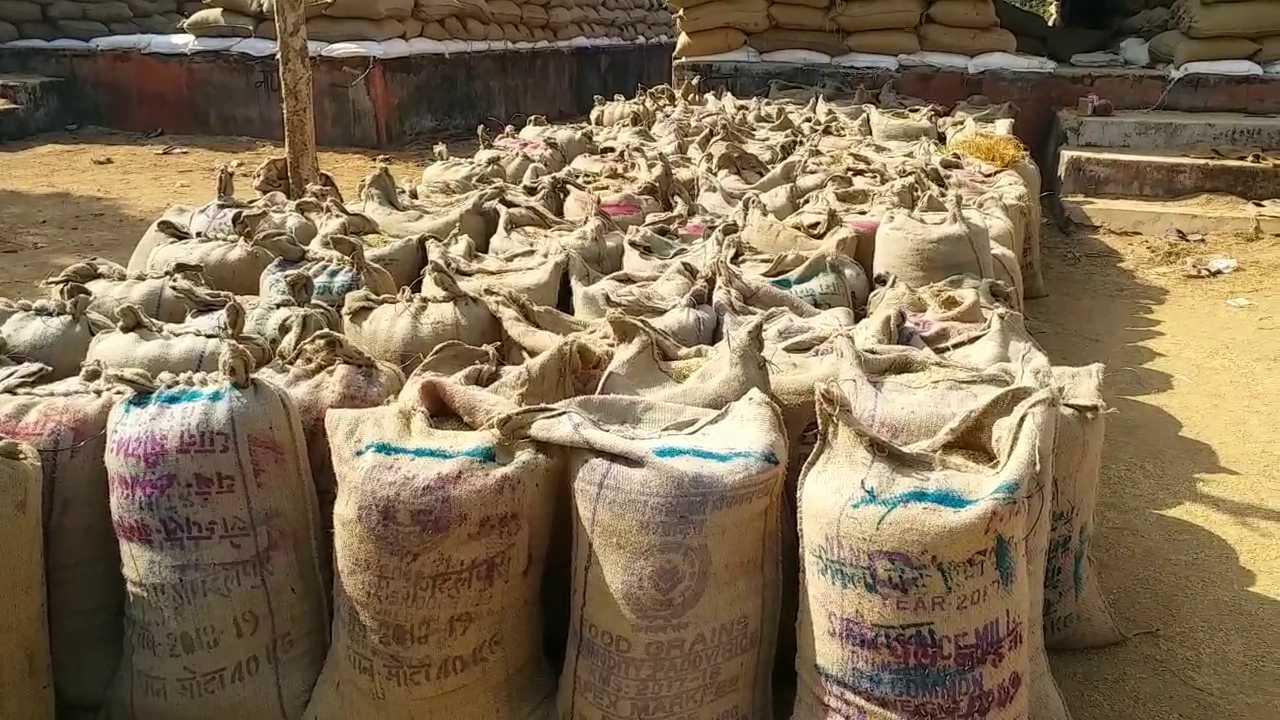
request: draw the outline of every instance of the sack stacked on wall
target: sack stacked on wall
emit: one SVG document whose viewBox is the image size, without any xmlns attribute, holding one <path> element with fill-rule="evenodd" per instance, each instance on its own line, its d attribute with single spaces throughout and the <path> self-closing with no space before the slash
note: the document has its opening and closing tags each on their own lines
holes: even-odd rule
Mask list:
<svg viewBox="0 0 1280 720">
<path fill-rule="evenodd" d="M 1017 51 L 1017 39 L 1012 33 L 1000 27 L 993 0 L 932 0 L 919 29 L 921 51 L 952 53 L 971 56 L 991 52 L 1013 53 Z"/>
<path fill-rule="evenodd" d="M 679 33 L 675 53 L 676 58 L 696 57 L 729 52 L 745 45 L 747 34 L 765 31 L 771 26 L 768 0 L 677 0 L 670 5 L 678 10 L 675 15 L 675 26 Z"/>
<path fill-rule="evenodd" d="M 0 42 L 21 38 L 51 40 L 64 38 L 86 41 L 110 35 L 127 35 L 143 33 L 173 33 L 182 20 L 176 0 L 53 0 L 49 2 L 30 2 L 26 0 L 0 0 Z"/>
<path fill-rule="evenodd" d="M 252 361 L 246 351 L 233 346 L 222 355 L 218 373 L 131 378 L 136 393 L 113 408 L 107 431 L 105 462 L 111 490 L 111 516 L 122 553 L 128 590 L 126 609 L 128 636 L 107 709 L 107 718 L 269 718 L 291 720 L 301 716 L 326 653 L 328 610 L 319 559 L 319 517 L 298 411 L 281 388 L 251 377 Z"/>
<path fill-rule="evenodd" d="M 108 415 L 125 391 L 104 378 L 101 365 L 87 364 L 78 376 L 52 382 L 51 368 L 34 362 L 0 369 L 0 435 L 30 444 L 42 454 L 46 513 L 44 562 L 54 686 L 60 716 L 95 717 L 118 665 L 122 645 L 124 590 L 119 551 L 114 540 L 108 500 L 108 480 L 103 463 Z"/>
<path fill-rule="evenodd" d="M 1177 0 L 1171 10 L 1170 29 L 1153 37 L 1148 48 L 1153 61 L 1180 66 L 1188 62 L 1231 60 L 1250 60 L 1263 64 L 1280 61 L 1280 8 L 1266 0 L 1248 0 L 1241 2 L 1204 2 L 1200 0 Z"/>
<path fill-rule="evenodd" d="M 42 720 L 55 717 L 47 615 L 46 611 L 43 519 L 44 495 L 40 459 L 34 447 L 0 436 L 0 526 L 3 530 L 5 552 L 0 557 L 0 577 L 6 579 L 0 593 L 0 650 L 8 660 L 0 668 L 0 716 L 8 718 L 32 718 Z"/>
<path fill-rule="evenodd" d="M 910 54 L 920 50 L 915 30 L 925 9 L 925 0 L 856 0 L 831 7 L 823 0 L 788 0 L 771 4 L 769 12 L 773 27 L 750 37 L 747 43 L 760 52 L 783 50 L 806 50 L 836 56 L 851 52 L 888 55 Z"/>
<path fill-rule="evenodd" d="M 398 37 L 417 37 L 421 32 L 422 22 L 412 19 L 414 0 L 326 0 L 322 2 L 309 0 L 305 4 L 308 39 L 331 42 L 347 40 L 387 40 Z M 183 24 L 184 31 L 199 36 L 252 37 L 275 38 L 274 5 L 270 0 L 210 0 L 205 8 L 192 13 Z"/>
</svg>

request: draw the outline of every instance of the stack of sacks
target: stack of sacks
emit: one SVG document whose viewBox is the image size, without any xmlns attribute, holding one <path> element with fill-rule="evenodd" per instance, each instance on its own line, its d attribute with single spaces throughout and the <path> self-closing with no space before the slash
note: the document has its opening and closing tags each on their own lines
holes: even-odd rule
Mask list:
<svg viewBox="0 0 1280 720">
<path fill-rule="evenodd" d="M 73 39 L 85 41 L 104 36 L 172 32 L 181 20 L 176 0 L 107 0 L 89 1 L 55 0 L 51 2 L 30 2 L 26 0 L 0 0 L 0 43 L 20 39 Z"/>
<path fill-rule="evenodd" d="M 413 0 L 377 0 L 371 3 L 360 0 L 338 0 L 326 4 L 306 2 L 308 39 L 332 42 L 351 40 L 381 41 L 399 37 L 412 38 L 422 34 L 422 22 L 411 17 L 414 10 Z M 274 5 L 270 0 L 208 0 L 209 7 L 192 14 L 183 24 L 183 29 L 192 35 L 201 36 L 275 38 Z"/>
<path fill-rule="evenodd" d="M 1017 41 L 1014 35 L 1001 27 L 993 0 L 935 0 L 930 3 L 919 31 L 921 50 L 931 52 L 952 53 L 967 56 L 974 56 L 990 52 L 1000 52 L 1013 53 L 1017 51 Z"/>
<path fill-rule="evenodd" d="M 921 48 L 916 32 L 926 8 L 926 0 L 855 0 L 844 4 L 834 14 L 833 19 L 839 29 L 847 33 L 843 43 L 850 52 L 894 56 L 919 52 Z"/>
<path fill-rule="evenodd" d="M 748 39 L 748 44 L 761 53 L 791 50 L 798 50 L 834 56 L 846 53 L 840 31 L 825 0 L 784 0 L 768 5 L 768 17 L 773 27 L 752 34 Z"/>
<path fill-rule="evenodd" d="M 747 41 L 747 34 L 761 33 L 769 29 L 771 25 L 768 0 L 672 0 L 671 5 L 679 10 L 675 15 L 676 27 L 679 32 L 675 53 L 676 58 L 698 57 L 729 52 L 743 47 Z"/>
<path fill-rule="evenodd" d="M 1151 44 L 1152 58 L 1159 62 L 1172 62 L 1176 67 L 1192 62 L 1232 60 L 1253 61 L 1264 64 L 1280 60 L 1280 3 L 1272 0 L 1247 0 L 1243 2 L 1226 2 L 1202 0 L 1177 0 L 1172 9 L 1171 31 L 1156 37 Z"/>
</svg>

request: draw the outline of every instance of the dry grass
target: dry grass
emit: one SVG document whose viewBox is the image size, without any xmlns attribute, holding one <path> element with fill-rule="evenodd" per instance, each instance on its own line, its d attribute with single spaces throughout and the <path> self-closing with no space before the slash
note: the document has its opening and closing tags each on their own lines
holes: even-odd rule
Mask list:
<svg viewBox="0 0 1280 720">
<path fill-rule="evenodd" d="M 1028 158 L 1029 154 L 1027 149 L 1017 137 L 1009 135 L 999 135 L 987 133 L 976 133 L 950 143 L 946 148 L 950 151 L 988 163 L 1002 169 L 1007 169 Z"/>
</svg>

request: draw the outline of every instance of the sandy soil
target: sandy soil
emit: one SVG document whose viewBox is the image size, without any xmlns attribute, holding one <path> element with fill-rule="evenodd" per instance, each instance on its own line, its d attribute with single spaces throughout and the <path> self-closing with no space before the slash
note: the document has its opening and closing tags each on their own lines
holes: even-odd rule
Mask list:
<svg viewBox="0 0 1280 720">
<path fill-rule="evenodd" d="M 1225 240 L 1193 245 L 1161 239 L 1053 235 L 1045 240 L 1046 272 L 1051 297 L 1030 304 L 1031 327 L 1056 363 L 1106 362 L 1115 414 L 1110 425 L 1095 553 L 1104 586 L 1121 621 L 1142 634 L 1116 648 L 1056 656 L 1053 667 L 1077 720 L 1274 720 L 1280 716 L 1280 439 L 1274 420 L 1280 405 L 1280 246 L 1274 241 Z M 32 283 L 84 255 L 102 255 L 124 263 L 144 229 L 169 203 L 204 203 L 212 198 L 214 166 L 238 160 L 250 170 L 274 148 L 252 140 L 164 137 L 152 140 L 116 133 L 86 132 L 0 146 L 0 295 L 37 295 Z M 348 193 L 373 164 L 367 153 L 325 152 L 320 161 Z M 1185 279 L 1178 266 L 1183 256 L 1220 254 L 1238 258 L 1241 271 L 1212 279 Z M 415 175 L 427 150 L 393 155 L 391 164 L 399 180 Z M 1241 296 L 1257 304 L 1237 310 L 1224 302 Z M 171 144 L 187 152 L 157 154 Z"/>
</svg>

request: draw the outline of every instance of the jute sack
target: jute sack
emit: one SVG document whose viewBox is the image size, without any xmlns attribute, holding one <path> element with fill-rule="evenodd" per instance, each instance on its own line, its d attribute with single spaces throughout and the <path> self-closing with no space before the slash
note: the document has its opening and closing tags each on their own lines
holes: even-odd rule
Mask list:
<svg viewBox="0 0 1280 720">
<path fill-rule="evenodd" d="M 1260 44 L 1250 39 L 1237 37 L 1220 37 L 1208 39 L 1185 38 L 1175 46 L 1172 62 L 1177 67 L 1189 62 L 1223 60 L 1252 59 L 1263 48 Z"/>
<path fill-rule="evenodd" d="M 964 28 L 954 28 L 925 21 L 917 30 L 922 51 L 945 52 L 971 56 L 992 52 L 1016 53 L 1017 49 L 1017 38 L 1008 31 L 998 27 L 982 29 Z"/>
<path fill-rule="evenodd" d="M 329 42 L 339 42 L 355 40 L 384 41 L 403 36 L 405 28 L 400 21 L 392 19 L 373 20 L 350 18 L 317 17 L 306 20 L 308 39 Z M 272 39 L 277 37 L 274 20 L 267 20 L 258 25 L 255 33 L 257 37 Z"/>
<path fill-rule="evenodd" d="M 992 276 L 993 270 L 990 252 L 990 241 L 984 228 L 969 221 L 961 211 L 959 198 L 951 198 L 947 212 L 926 212 L 914 214 L 903 210 L 888 210 L 877 231 L 873 274 L 890 273 L 909 286 L 917 288 L 957 275 L 968 273 L 984 279 Z"/>
<path fill-rule="evenodd" d="M 386 361 L 410 373 L 420 360 L 439 344 L 448 340 L 459 340 L 468 344 L 479 345 L 500 341 L 500 326 L 483 302 L 462 290 L 446 269 L 434 262 L 427 267 L 421 292 L 416 294 L 405 288 L 397 295 L 376 295 L 366 290 L 358 291 L 349 295 L 343 308 L 344 332 L 358 347 L 376 359 Z"/>
<path fill-rule="evenodd" d="M 919 23 L 928 6 L 925 0 L 856 0 L 845 4 L 833 15 L 833 20 L 839 28 L 847 32 L 858 32 L 876 30 L 907 30 L 915 28 Z"/>
<path fill-rule="evenodd" d="M 44 526 L 44 577 L 46 585 L 54 687 L 60 712 L 70 715 L 95 712 L 102 703 L 120 658 L 123 628 L 124 583 L 109 510 L 107 476 L 102 462 L 108 413 L 124 392 L 102 378 L 101 366 L 88 364 L 79 376 L 49 383 L 50 368 L 36 362 L 0 369 L 0 435 L 29 444 L 42 454 Z"/>
<path fill-rule="evenodd" d="M 0 43 L 4 43 L 11 42 L 20 38 L 20 34 L 18 28 L 12 23 L 0 20 Z"/>
<path fill-rule="evenodd" d="M 188 286 L 202 286 L 201 266 L 176 263 L 161 271 L 130 273 L 124 267 L 104 258 L 95 257 L 69 266 L 61 272 L 46 279 L 42 284 L 46 286 L 57 286 L 69 283 L 83 284 L 92 295 L 88 309 L 112 320 L 116 319 L 116 307 L 125 302 L 139 305 L 153 318 L 166 322 L 182 322 L 190 308 L 182 296 L 182 289 Z"/>
<path fill-rule="evenodd" d="M 5 340 L 8 354 L 16 360 L 39 362 L 48 365 L 52 372 L 50 379 L 59 379 L 73 376 L 78 372 L 94 337 L 110 329 L 111 323 L 100 314 L 87 310 L 92 298 L 88 290 L 82 285 L 69 283 L 53 288 L 50 299 L 31 301 L 0 298 L 0 336 Z"/>
<path fill-rule="evenodd" d="M 221 355 L 218 372 L 133 378 L 134 394 L 113 408 L 107 428 L 105 463 L 110 484 L 111 514 L 123 558 L 127 594 L 125 651 L 104 714 L 110 720 L 139 717 L 196 720 L 235 717 L 293 720 L 301 716 L 324 659 L 327 641 L 328 602 L 321 582 L 319 520 L 305 442 L 296 407 L 281 388 L 251 377 L 252 360 L 245 350 L 232 346 Z"/>
<path fill-rule="evenodd" d="M 1019 312 L 1023 311 L 1024 283 L 1021 273 L 1021 239 L 1006 208 L 1008 207 L 999 194 L 989 194 L 977 199 L 978 208 L 965 208 L 963 212 L 969 221 L 984 228 L 990 240 L 994 279 L 1004 283 L 1011 292 L 1012 307 Z"/>
<path fill-rule="evenodd" d="M 330 306 L 312 300 L 313 281 L 310 276 L 298 271 L 283 274 L 283 288 L 278 292 L 262 296 L 247 313 L 244 328 L 246 334 L 259 336 L 266 341 L 273 352 L 277 351 L 291 334 L 299 341 L 323 330 L 341 331 L 342 327 L 341 315 Z"/>
<path fill-rule="evenodd" d="M 912 109 L 886 109 L 871 107 L 868 114 L 873 138 L 879 142 L 893 141 L 898 142 L 913 142 L 922 138 L 937 139 L 937 128 L 933 111 L 929 108 L 924 107 Z"/>
<path fill-rule="evenodd" d="M 1040 234 L 1042 211 L 1040 203 L 1041 178 L 1039 168 L 1029 158 L 1017 163 L 1010 169 L 996 175 L 990 189 L 1001 197 L 1001 203 L 1019 238 L 1017 246 L 1020 257 L 1020 272 L 1024 285 L 1024 298 L 1031 299 L 1047 296 L 1044 286 L 1040 248 Z"/>
<path fill-rule="evenodd" d="M 1052 392 L 1019 386 L 998 394 L 989 404 L 959 418 L 926 441 L 902 447 L 865 428 L 836 384 L 818 387 L 819 441 L 799 480 L 803 569 L 796 717 L 884 715 L 955 715 L 983 708 L 985 718 L 1028 718 L 1032 667 L 1027 640 L 1038 620 L 1033 607 L 1025 537 L 1032 528 L 1032 511 L 1043 485 L 1052 445 Z M 943 686 L 921 686 L 921 672 L 941 677 Z M 955 648 L 983 637 L 970 658 Z"/>
<path fill-rule="evenodd" d="M 421 274 L 426 262 L 426 256 L 423 236 L 415 236 L 396 238 L 375 232 L 364 234 L 359 234 L 356 238 L 363 247 L 363 253 L 367 262 L 381 267 L 390 274 L 396 288 L 411 285 Z M 334 250 L 330 235 L 321 235 L 311 242 L 310 248 L 320 250 Z"/>
<path fill-rule="evenodd" d="M 532 250 L 502 258 L 490 256 L 478 256 L 473 259 L 451 257 L 441 262 L 450 268 L 460 288 L 477 296 L 489 289 L 518 293 L 538 305 L 553 307 L 559 302 L 567 261 L 563 253 L 552 250 Z"/>
<path fill-rule="evenodd" d="M 41 5 L 33 2 L 26 2 L 22 0 L 0 0 L 0 20 L 10 23 L 29 23 L 40 22 L 43 18 Z"/>
<path fill-rule="evenodd" d="M 53 718 L 55 713 L 45 595 L 43 516 L 43 484 L 40 459 L 35 447 L 0 437 L 0 525 L 4 530 L 4 552 L 0 557 L 0 576 L 6 580 L 0 591 L 0 651 L 6 659 L 0 669 L 0 717 L 42 720 Z"/>
<path fill-rule="evenodd" d="M 1108 408 L 1101 393 L 1105 368 L 1101 363 L 1082 367 L 1053 367 L 1054 387 L 1061 396 L 1053 461 L 1054 490 L 1045 586 L 1045 639 L 1047 647 L 1057 650 L 1103 647 L 1122 641 L 1126 636 L 1119 628 L 1099 587 L 1090 552 Z"/>
<path fill-rule="evenodd" d="M 912 54 L 920 51 L 919 39 L 914 32 L 906 30 L 872 30 L 874 31 L 853 32 L 845 37 L 845 46 L 852 52 L 897 56 L 903 54 Z"/>
<path fill-rule="evenodd" d="M 830 19 L 828 8 L 822 8 L 774 3 L 769 6 L 768 14 L 775 27 L 800 30 L 831 31 L 836 30 L 836 24 Z"/>
<path fill-rule="evenodd" d="M 716 28 L 734 28 L 749 33 L 758 32 L 768 29 L 770 25 L 769 4 L 768 0 L 713 0 L 681 11 L 676 14 L 676 25 L 681 32 L 688 33 L 710 30 Z"/>
<path fill-rule="evenodd" d="M 1253 57 L 1254 61 L 1263 64 L 1268 64 L 1280 61 L 1280 35 L 1264 38 L 1260 38 L 1256 41 L 1260 44 L 1261 50 Z"/>
<path fill-rule="evenodd" d="M 255 17 L 220 8 L 206 8 L 188 17 L 181 25 L 183 32 L 199 37 L 253 37 L 259 22 Z"/>
<path fill-rule="evenodd" d="M 580 259 L 569 256 L 569 278 L 575 317 L 590 320 L 605 318 L 610 311 L 620 311 L 632 316 L 646 318 L 658 329 L 688 347 L 711 343 L 716 325 L 714 312 L 709 304 L 709 280 L 699 276 L 697 269 L 689 263 L 674 263 L 657 275 L 642 275 L 620 272 L 603 276 L 593 271 Z"/>
<path fill-rule="evenodd" d="M 329 17 L 340 18 L 360 18 L 372 20 L 380 20 L 387 18 L 398 20 L 409 19 L 415 5 L 414 0 L 332 0 L 324 7 L 324 14 Z"/>
<path fill-rule="evenodd" d="M 1000 26 L 994 2 L 990 0 L 932 0 L 925 15 L 928 20 L 941 25 L 957 28 L 975 28 L 980 29 Z"/>
<path fill-rule="evenodd" d="M 1197 0 L 1179 0 L 1174 4 L 1171 27 L 1176 27 L 1190 38 L 1238 37 L 1243 38 L 1257 38 L 1280 35 L 1280 4 L 1266 0 L 1204 4 Z"/>
<path fill-rule="evenodd" d="M 604 320 L 582 320 L 552 308 L 534 305 L 523 298 L 512 293 L 489 291 L 483 297 L 485 304 L 501 326 L 503 357 L 508 365 L 519 365 L 556 347 L 566 338 L 577 340 L 590 347 L 592 359 L 586 365 L 595 370 L 594 376 L 582 384 L 582 394 L 591 394 L 599 381 L 599 375 L 612 357 L 616 343 L 610 325 Z"/>
<path fill-rule="evenodd" d="M 259 294 L 265 295 L 288 290 L 283 284 L 283 276 L 290 271 L 304 271 L 313 281 L 312 300 L 341 309 L 349 292 L 364 289 L 379 295 L 394 294 L 398 289 L 395 279 L 384 268 L 366 260 L 362 244 L 354 237 L 337 235 L 325 237 L 332 250 L 308 251 L 301 260 L 276 259 L 262 271 L 259 281 Z"/>
<path fill-rule="evenodd" d="M 376 717 L 433 720 L 550 717 L 555 691 L 554 677 L 542 653 L 542 614 L 538 596 L 550 535 L 554 506 L 564 475 L 558 450 L 527 440 L 507 442 L 485 427 L 495 414 L 519 407 L 482 390 L 435 378 L 416 383 L 414 396 L 403 396 L 391 406 L 362 410 L 334 410 L 327 419 L 339 489 L 334 515 L 336 568 L 334 642 L 305 718 L 317 720 Z"/>
<path fill-rule="evenodd" d="M 819 310 L 838 308 L 857 309 L 865 306 L 870 293 L 870 285 L 864 270 L 843 253 L 830 251 L 812 253 L 792 252 L 758 256 L 747 256 L 739 259 L 740 266 L 747 277 L 758 276 L 773 286 L 786 291 Z"/>
<path fill-rule="evenodd" d="M 658 401 L 719 410 L 754 388 L 768 393 L 770 389 L 769 374 L 763 356 L 762 318 L 752 318 L 735 333 L 716 345 L 684 349 L 672 347 L 643 320 L 612 312 L 608 318 L 620 346 L 605 371 L 594 394 L 609 395 L 643 396 Z"/>
<path fill-rule="evenodd" d="M 778 620 L 780 507 L 787 446 L 777 407 L 760 391 L 754 390 L 719 412 L 632 398 L 603 396 L 572 399 L 558 405 L 527 409 L 497 421 L 502 437 L 517 439 L 527 437 L 566 449 L 573 502 L 572 617 L 557 706 L 559 716 L 597 720 L 616 717 L 767 717 L 771 711 L 770 678 Z M 673 689 L 655 698 L 654 687 Z"/>
<path fill-rule="evenodd" d="M 381 405 L 397 394 L 404 386 L 404 377 L 397 367 L 375 360 L 355 347 L 347 338 L 331 330 L 324 330 L 308 336 L 292 335 L 281 348 L 276 361 L 257 370 L 256 376 L 283 389 L 297 409 L 306 443 L 308 457 L 316 490 L 322 534 L 322 569 L 325 589 L 332 587 L 332 513 L 336 491 L 336 480 L 324 423 L 327 410 L 338 408 L 363 408 Z"/>
<path fill-rule="evenodd" d="M 225 239 L 201 238 L 177 241 L 155 247 L 148 257 L 146 267 L 148 271 L 164 270 L 176 262 L 201 265 L 208 287 L 244 295 L 257 294 L 260 274 L 278 257 L 294 262 L 303 260 L 305 249 L 284 232 L 269 232 L 250 239 L 233 237 Z"/>
<path fill-rule="evenodd" d="M 761 53 L 788 49 L 809 50 L 835 56 L 845 53 L 845 48 L 837 31 L 827 32 L 771 28 L 765 31 L 754 33 L 748 36 L 748 44 Z"/>
<path fill-rule="evenodd" d="M 272 355 L 270 344 L 264 338 L 244 333 L 245 313 L 240 303 L 232 302 L 226 307 L 223 324 L 212 328 L 197 324 L 164 324 L 147 317 L 137 305 L 123 304 L 117 310 L 119 318 L 115 329 L 100 334 L 93 339 L 86 354 L 86 360 L 103 363 L 104 367 L 123 370 L 135 369 L 150 373 L 206 372 L 217 368 L 218 359 L 229 345 L 244 346 L 257 363 L 265 364 Z"/>
</svg>

